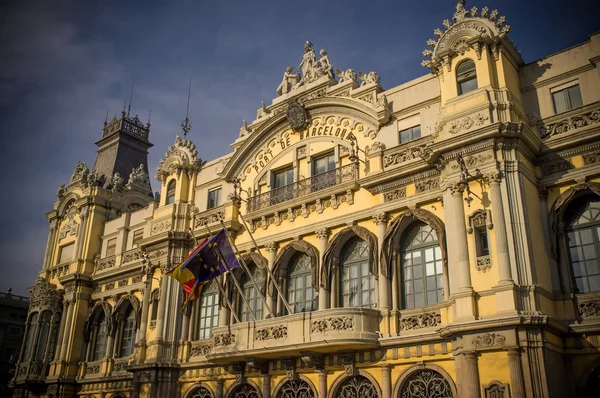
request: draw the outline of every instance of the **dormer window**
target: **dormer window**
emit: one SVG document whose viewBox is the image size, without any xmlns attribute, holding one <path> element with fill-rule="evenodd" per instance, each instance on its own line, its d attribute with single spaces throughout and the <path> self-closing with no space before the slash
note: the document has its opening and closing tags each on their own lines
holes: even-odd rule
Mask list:
<svg viewBox="0 0 600 398">
<path fill-rule="evenodd" d="M 166 204 L 170 204 L 174 203 L 175 197 L 176 181 L 174 180 L 172 180 L 168 185 L 167 189 Z"/>
<path fill-rule="evenodd" d="M 477 82 L 476 67 L 474 61 L 470 60 L 467 60 L 459 64 L 456 72 L 457 76 L 458 92 L 458 96 L 472 91 L 478 88 Z"/>
</svg>

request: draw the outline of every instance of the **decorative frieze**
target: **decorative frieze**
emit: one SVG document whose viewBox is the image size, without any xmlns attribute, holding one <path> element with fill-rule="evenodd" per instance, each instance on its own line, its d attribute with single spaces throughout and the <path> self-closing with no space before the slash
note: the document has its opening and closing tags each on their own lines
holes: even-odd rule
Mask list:
<svg viewBox="0 0 600 398">
<path fill-rule="evenodd" d="M 216 210 L 212 210 L 209 212 L 204 212 L 195 216 L 195 228 L 202 227 L 209 224 L 216 223 L 220 222 L 220 221 L 224 220 L 225 216 L 225 209 L 221 208 Z"/>
<path fill-rule="evenodd" d="M 595 164 L 600 162 L 600 152 L 593 152 L 595 153 L 591 153 L 582 155 L 584 165 L 590 165 Z"/>
<path fill-rule="evenodd" d="M 118 287 L 123 287 L 128 285 L 128 278 L 124 278 L 126 279 L 122 279 L 118 281 Z"/>
<path fill-rule="evenodd" d="M 125 372 L 127 371 L 126 367 L 128 366 L 129 360 L 130 359 L 122 359 L 120 360 L 115 360 L 113 367 L 113 373 L 121 372 Z"/>
<path fill-rule="evenodd" d="M 208 343 L 208 344 L 205 343 L 203 344 L 192 345 L 191 350 L 190 356 L 193 357 L 204 356 L 208 355 L 211 351 L 213 347 L 213 344 Z"/>
<path fill-rule="evenodd" d="M 578 302 L 578 308 L 579 314 L 581 318 L 586 318 L 600 316 L 600 299 L 596 300 L 584 302 Z"/>
<path fill-rule="evenodd" d="M 486 272 L 489 268 L 490 270 L 492 265 L 491 263 L 491 259 L 489 255 L 485 255 L 487 256 L 481 256 L 477 257 L 476 262 L 476 269 L 479 271 Z"/>
<path fill-rule="evenodd" d="M 132 284 L 138 283 L 142 281 L 142 275 L 139 275 L 132 278 Z"/>
<path fill-rule="evenodd" d="M 98 272 L 107 269 L 113 268 L 116 264 L 116 258 L 115 256 L 111 256 L 106 258 L 97 260 L 95 272 Z"/>
<path fill-rule="evenodd" d="M 416 146 L 410 147 L 402 150 L 396 153 L 384 156 L 384 168 L 400 164 L 416 159 L 421 159 L 426 152 L 426 144 L 422 144 Z"/>
<path fill-rule="evenodd" d="M 153 223 L 151 227 L 151 235 L 153 235 L 170 230 L 172 223 L 170 219 L 166 220 L 164 220 Z"/>
<path fill-rule="evenodd" d="M 441 314 L 438 312 L 429 312 L 406 317 L 401 317 L 400 322 L 400 331 L 415 330 L 425 328 L 438 326 L 441 325 Z"/>
<path fill-rule="evenodd" d="M 344 316 L 340 317 L 333 317 L 317 320 L 312 320 L 311 331 L 313 333 L 322 333 L 330 331 L 334 331 L 353 330 L 354 326 L 354 321 L 352 317 L 348 316 Z"/>
<path fill-rule="evenodd" d="M 464 165 L 470 169 L 474 169 L 479 167 L 493 160 L 493 155 L 490 153 L 486 154 L 478 154 L 470 156 L 463 157 Z M 461 168 L 460 164 L 457 162 L 453 163 L 451 167 L 453 170 L 457 170 Z"/>
<path fill-rule="evenodd" d="M 456 134 L 462 131 L 467 131 L 474 127 L 478 127 L 483 125 L 489 120 L 489 116 L 483 113 L 479 113 L 473 116 L 467 116 L 459 120 L 456 120 L 449 123 L 449 130 L 448 130 L 450 134 Z"/>
<path fill-rule="evenodd" d="M 407 196 L 406 187 L 402 187 L 389 192 L 387 192 L 383 194 L 384 200 L 384 202 L 388 202 L 398 200 L 404 198 Z"/>
<path fill-rule="evenodd" d="M 67 274 L 71 265 L 67 264 L 66 265 L 58 266 L 51 269 L 50 272 L 51 278 L 55 278 L 60 277 Z"/>
<path fill-rule="evenodd" d="M 272 339 L 279 339 L 286 338 L 288 334 L 287 327 L 286 325 L 278 325 L 274 326 L 265 328 L 257 329 L 255 335 L 255 339 L 261 341 Z"/>
<path fill-rule="evenodd" d="M 218 334 L 213 336 L 213 341 L 214 347 L 223 347 L 231 345 L 235 343 L 235 335 L 230 333 L 225 333 L 221 334 Z"/>
<path fill-rule="evenodd" d="M 494 333 L 486 333 L 476 337 L 472 340 L 472 344 L 477 348 L 488 348 L 503 347 L 507 338 L 502 335 Z"/>
<path fill-rule="evenodd" d="M 483 387 L 484 394 L 484 398 L 509 398 L 508 385 L 495 381 Z"/>
<path fill-rule="evenodd" d="M 553 123 L 543 124 L 539 127 L 539 132 L 540 138 L 545 139 L 558 135 L 564 134 L 570 131 L 575 130 L 598 123 L 600 120 L 600 109 L 597 108 L 580 114 L 571 116 Z"/>
<path fill-rule="evenodd" d="M 114 282 L 110 282 L 112 283 L 108 283 L 104 285 L 104 291 L 106 291 L 113 290 L 114 288 Z"/>
<path fill-rule="evenodd" d="M 540 167 L 541 172 L 543 176 L 547 176 L 567 171 L 573 169 L 574 167 L 569 158 L 558 158 L 558 159 L 542 165 Z"/>
<path fill-rule="evenodd" d="M 415 182 L 415 189 L 416 193 L 421 193 L 436 189 L 439 189 L 440 185 L 439 184 L 439 178 L 435 177 L 437 178 L 428 179 L 423 181 L 419 181 Z"/>
<path fill-rule="evenodd" d="M 143 258 L 141 250 L 139 248 L 135 248 L 137 249 L 130 250 L 122 254 L 122 264 L 126 264 L 137 260 L 141 260 Z"/>
<path fill-rule="evenodd" d="M 86 367 L 86 374 L 98 374 L 100 371 L 100 365 L 98 364 L 88 364 Z"/>
</svg>

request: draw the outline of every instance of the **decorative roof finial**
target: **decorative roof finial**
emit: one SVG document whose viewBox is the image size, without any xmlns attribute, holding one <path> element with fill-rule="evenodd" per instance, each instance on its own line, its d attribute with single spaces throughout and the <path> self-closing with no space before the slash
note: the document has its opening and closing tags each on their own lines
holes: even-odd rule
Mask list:
<svg viewBox="0 0 600 398">
<path fill-rule="evenodd" d="M 151 120 L 151 110 L 149 110 L 149 115 L 147 123 L 147 128 L 150 128 L 151 124 L 150 122 Z"/>
<path fill-rule="evenodd" d="M 108 116 L 109 112 L 107 108 L 105 119 L 104 124 L 105 128 L 108 122 Z"/>
<path fill-rule="evenodd" d="M 191 124 L 189 121 L 189 107 L 191 92 L 191 76 L 189 80 L 188 95 L 186 111 L 186 116 L 184 122 L 183 122 L 181 127 L 183 132 L 184 138 L 185 139 L 191 128 Z"/>
<path fill-rule="evenodd" d="M 132 85 L 132 87 L 130 97 L 128 109 L 127 114 L 128 117 L 130 114 L 131 106 L 132 102 L 134 87 L 134 85 Z"/>
</svg>

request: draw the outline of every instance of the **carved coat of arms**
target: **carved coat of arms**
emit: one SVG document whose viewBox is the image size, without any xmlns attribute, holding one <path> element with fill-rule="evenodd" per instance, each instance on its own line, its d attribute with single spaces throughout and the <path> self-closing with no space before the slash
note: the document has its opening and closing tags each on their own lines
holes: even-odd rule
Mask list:
<svg viewBox="0 0 600 398">
<path fill-rule="evenodd" d="M 287 116 L 288 122 L 294 132 L 299 132 L 305 130 L 308 124 L 308 116 L 306 111 L 302 104 L 300 104 L 295 98 L 288 103 Z"/>
</svg>

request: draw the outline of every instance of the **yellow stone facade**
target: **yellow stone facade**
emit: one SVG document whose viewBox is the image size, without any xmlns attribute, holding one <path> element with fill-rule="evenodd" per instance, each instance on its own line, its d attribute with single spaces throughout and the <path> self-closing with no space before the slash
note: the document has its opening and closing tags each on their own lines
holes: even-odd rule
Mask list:
<svg viewBox="0 0 600 398">
<path fill-rule="evenodd" d="M 125 113 L 105 126 L 94 168 L 80 162 L 49 214 L 50 232 L 40 278 L 34 283 L 25 340 L 14 377 L 15 396 L 112 398 L 147 397 L 217 398 L 264 397 L 468 397 L 582 397 L 596 394 L 600 369 L 600 235 L 596 218 L 600 212 L 600 78 L 596 69 L 600 54 L 600 37 L 526 65 L 507 37 L 509 28 L 495 10 L 468 8 L 459 0 L 453 17 L 428 42 L 424 64 L 432 73 L 384 91 L 376 74 L 332 69 L 326 51 L 317 56 L 307 41 L 299 73 L 287 70 L 273 103 L 258 109 L 256 120 L 242 127 L 231 154 L 203 163 L 187 134 L 170 146 L 157 171 L 161 195 L 151 195 L 146 156 L 149 127 Z M 204 287 L 201 298 L 181 312 L 182 288 L 164 273 L 182 260 L 198 240 L 221 229 L 224 224 L 258 283 L 266 305 L 240 269 L 225 277 Z M 121 146 L 130 146 L 138 168 L 124 174 Z M 247 310 L 235 283 L 241 287 L 252 311 Z M 267 268 L 282 288 L 279 295 Z"/>
</svg>

